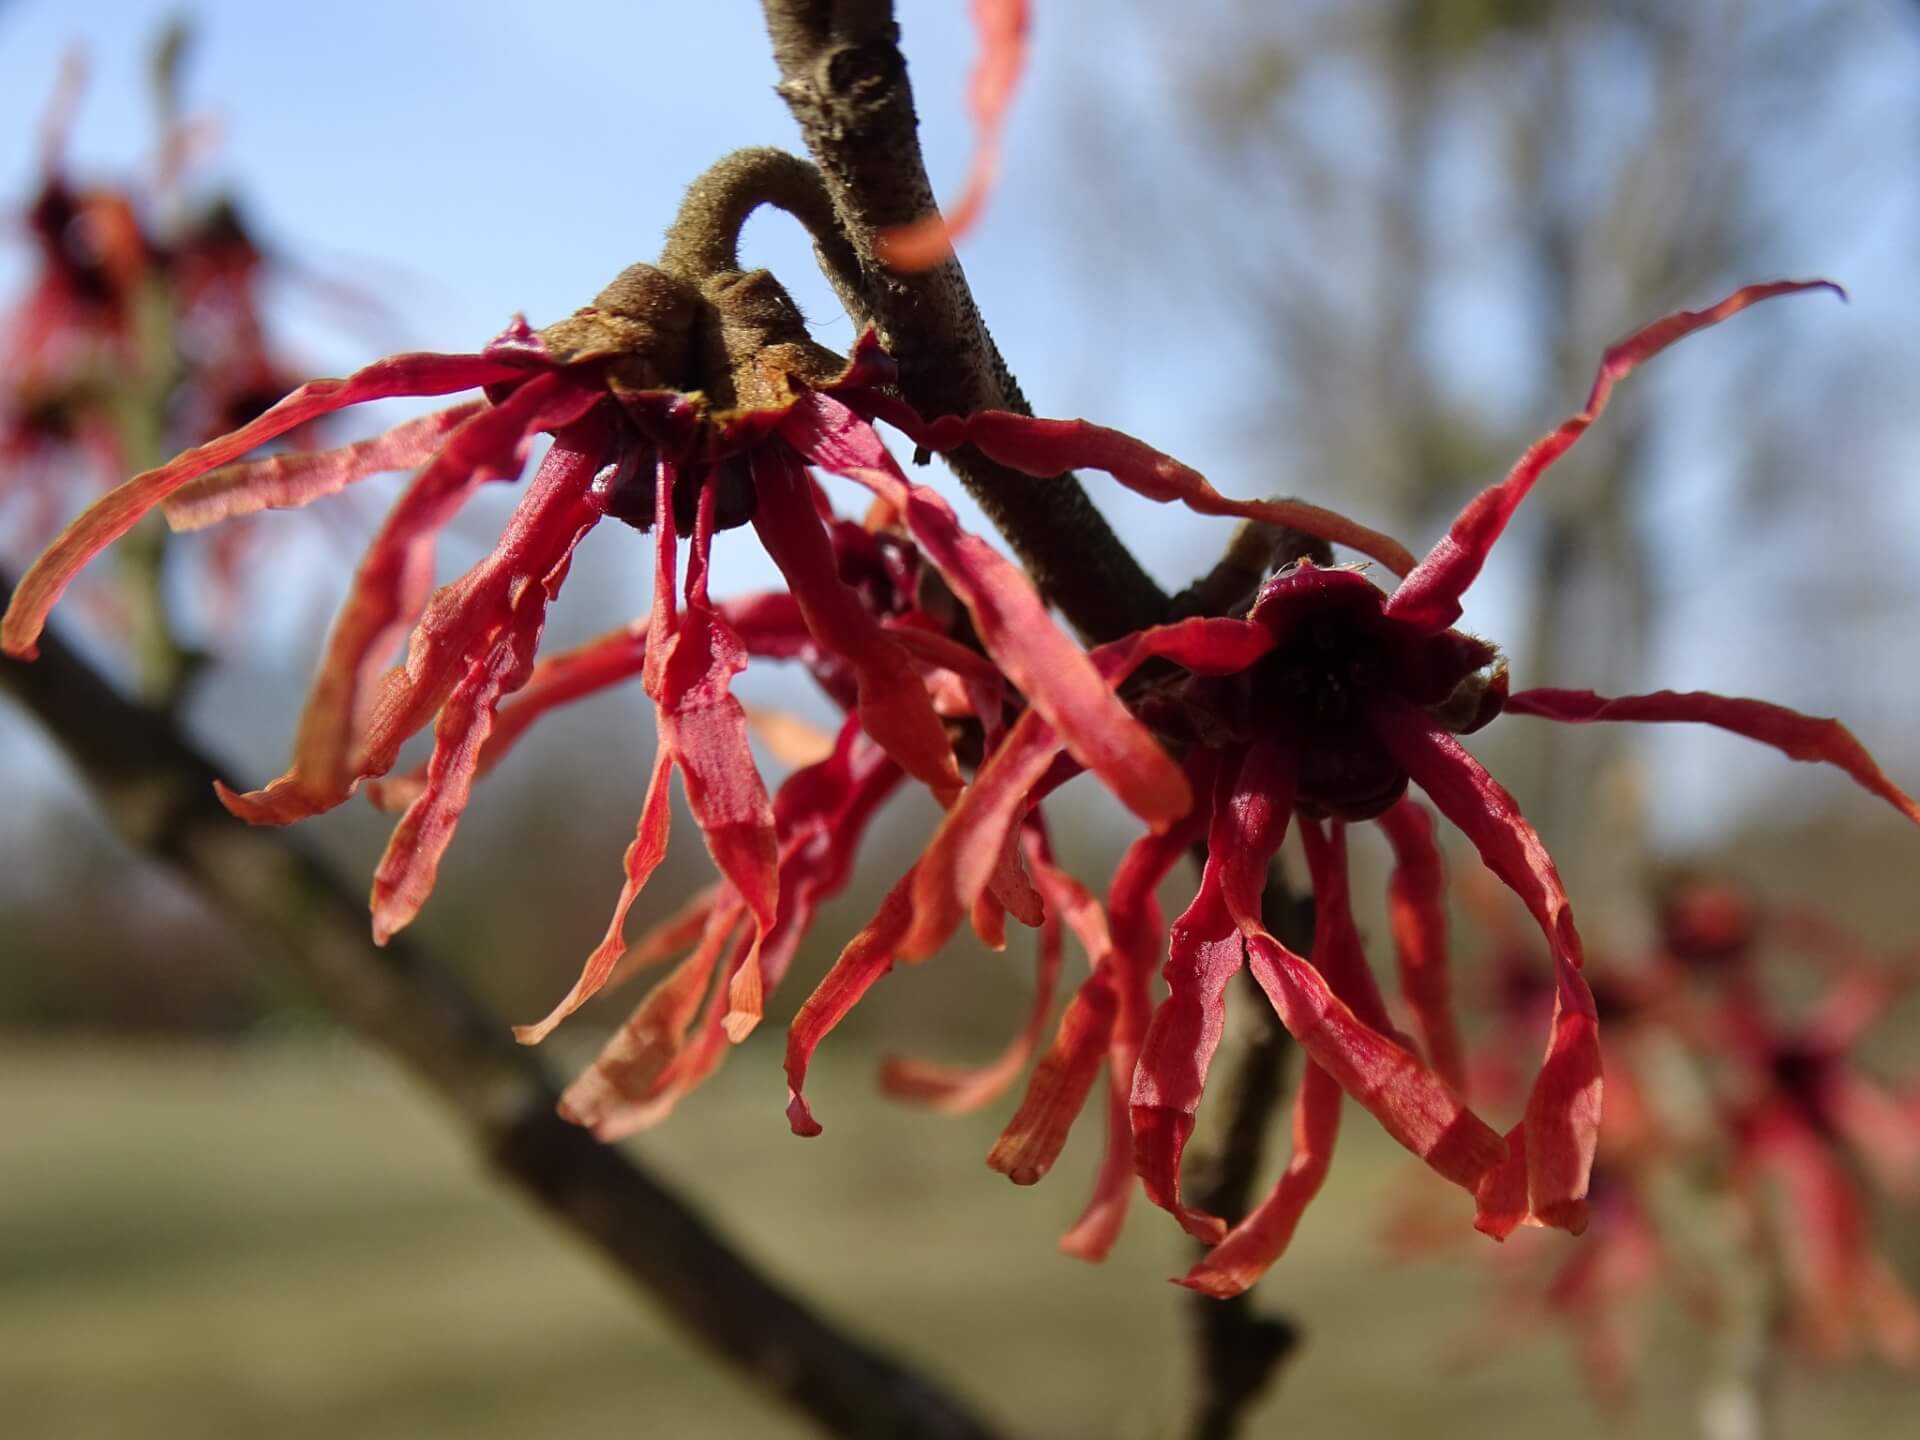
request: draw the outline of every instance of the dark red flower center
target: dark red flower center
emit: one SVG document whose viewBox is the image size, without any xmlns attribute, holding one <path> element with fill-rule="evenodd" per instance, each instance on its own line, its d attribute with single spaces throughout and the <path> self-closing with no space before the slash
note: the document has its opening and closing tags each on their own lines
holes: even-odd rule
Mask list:
<svg viewBox="0 0 1920 1440">
<path fill-rule="evenodd" d="M 1406 791 L 1408 776 L 1379 740 L 1373 718 L 1384 706 L 1426 709 L 1447 729 L 1458 733 L 1477 728 L 1497 712 L 1500 692 L 1488 672 L 1498 657 L 1493 647 L 1455 631 L 1426 633 L 1384 614 L 1385 596 L 1357 570 L 1320 567 L 1304 560 L 1266 582 L 1249 618 L 1273 632 L 1276 647 L 1246 674 L 1239 703 L 1245 710 L 1228 728 L 1240 739 L 1279 736 L 1295 751 L 1298 806 L 1305 814 L 1360 821 L 1380 815 Z"/>
</svg>

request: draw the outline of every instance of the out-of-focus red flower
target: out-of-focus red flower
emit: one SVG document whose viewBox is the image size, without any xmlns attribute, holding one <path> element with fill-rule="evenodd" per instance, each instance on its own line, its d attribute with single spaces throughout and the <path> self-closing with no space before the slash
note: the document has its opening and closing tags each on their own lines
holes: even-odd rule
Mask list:
<svg viewBox="0 0 1920 1440">
<path fill-rule="evenodd" d="M 1595 987 L 1607 1033 L 1608 1101 L 1593 1178 L 1591 1231 L 1578 1249 L 1564 1256 L 1508 1255 L 1495 1325 L 1508 1334 L 1514 1314 L 1543 1314 L 1570 1327 L 1589 1383 L 1604 1401 L 1626 1399 L 1652 1295 L 1666 1288 L 1706 1327 L 1745 1322 L 1736 1311 L 1757 1304 L 1779 1317 L 1780 1332 L 1818 1360 L 1845 1358 L 1868 1344 L 1893 1364 L 1920 1364 L 1920 1308 L 1872 1240 L 1873 1189 L 1904 1205 L 1920 1197 L 1920 1120 L 1899 1087 L 1871 1076 L 1855 1057 L 1860 1041 L 1914 979 L 1827 921 L 1762 902 L 1751 891 L 1727 881 L 1690 877 L 1660 895 L 1658 942 L 1645 964 L 1599 957 Z M 1491 976 L 1496 1024 L 1478 1049 L 1490 1062 L 1475 1075 L 1501 1076 L 1512 1024 L 1523 1022 L 1535 1004 L 1512 980 L 1513 943 L 1496 942 Z M 1788 1021 L 1769 981 L 1769 964 L 1810 946 L 1828 988 L 1811 1012 Z M 1702 1265 L 1697 1232 L 1708 1229 L 1728 1256 Z M 1729 1263 L 1749 1269 L 1742 1290 L 1758 1289 L 1760 1300 L 1730 1294 Z M 1401 1222 L 1395 1234 L 1427 1241 L 1432 1229 Z"/>
<path fill-rule="evenodd" d="M 1797 1022 L 1782 1022 L 1756 975 L 1741 974 L 1725 985 L 1719 1001 L 1721 1082 L 1734 1153 L 1731 1181 L 1748 1203 L 1781 1262 L 1796 1334 L 1819 1354 L 1830 1357 L 1851 1354 L 1865 1339 L 1893 1363 L 1920 1364 L 1920 1308 L 1872 1243 L 1868 1180 L 1907 1205 L 1920 1198 L 1920 1123 L 1894 1090 L 1862 1069 L 1852 1054 L 1863 1037 L 1907 987 L 1900 978 L 1876 968 L 1856 971 L 1833 985 L 1812 1013 Z"/>
<path fill-rule="evenodd" d="M 257 416 L 296 383 L 291 368 L 270 343 L 258 289 L 268 263 L 228 199 L 194 209 L 167 187 L 81 185 L 68 176 L 63 157 L 64 113 L 77 99 L 78 71 L 71 68 L 44 141 L 44 176 L 25 212 L 24 235 L 33 248 L 33 266 L 26 293 L 13 309 L 0 359 L 0 498 L 10 535 L 24 544 L 23 563 L 82 502 L 158 455 L 223 434 Z M 238 526 L 206 555 L 217 607 L 229 608 L 249 536 Z"/>
<path fill-rule="evenodd" d="M 875 246 L 881 261 L 900 271 L 919 271 L 939 264 L 952 255 L 954 241 L 977 224 L 998 174 L 1002 137 L 1008 113 L 1026 63 L 1031 16 L 1027 0 L 973 0 L 971 11 L 981 48 L 969 82 L 969 99 L 977 130 L 976 148 L 963 190 L 944 216 L 937 214 L 881 233 Z"/>
<path fill-rule="evenodd" d="M 1771 744 L 1797 759 L 1831 762 L 1918 822 L 1920 807 L 1887 779 L 1845 727 L 1756 701 L 1670 692 L 1614 699 L 1568 690 L 1511 693 L 1495 647 L 1454 629 L 1462 596 L 1531 486 L 1594 423 L 1617 381 L 1670 344 L 1766 298 L 1826 286 L 1822 281 L 1748 286 L 1706 310 L 1674 314 L 1636 333 L 1607 352 L 1584 409 L 1533 445 L 1504 480 L 1476 497 L 1417 566 L 1392 540 L 1302 503 L 1231 501 L 1188 468 L 1132 438 L 1082 421 L 1033 420 L 997 411 L 925 422 L 897 408 L 887 416 L 932 451 L 973 443 L 996 460 L 1040 477 L 1076 468 L 1105 470 L 1139 493 L 1355 546 L 1405 577 L 1385 595 L 1353 567 L 1328 567 L 1304 552 L 1262 586 L 1245 618 L 1194 619 L 1101 647 L 1094 662 L 1118 686 L 1150 655 L 1188 674 L 1136 698 L 1138 711 L 1187 751 L 1198 804 L 1182 834 L 1206 840 L 1208 860 L 1197 896 L 1171 930 L 1166 993 L 1140 1040 L 1129 1101 L 1134 1163 L 1149 1196 L 1216 1249 L 1185 1282 L 1221 1295 L 1244 1289 L 1280 1253 L 1325 1170 L 1343 1090 L 1437 1171 L 1476 1195 L 1479 1228 L 1499 1238 L 1523 1222 L 1580 1231 L 1599 1127 L 1602 1068 L 1597 1015 L 1570 906 L 1550 856 L 1512 798 L 1457 741 L 1505 710 L 1580 723 L 1608 719 L 1707 722 Z M 1466 1106 L 1448 1003 L 1430 821 L 1404 793 L 1411 782 L 1474 843 L 1488 869 L 1524 900 L 1549 945 L 1554 980 L 1545 1056 L 1518 1123 L 1501 1136 Z M 1179 1163 L 1223 1028 L 1226 984 L 1246 964 L 1310 1060 L 1296 1107 L 1296 1160 L 1267 1202 L 1235 1230 L 1182 1201 Z M 1031 714 L 1013 727 L 832 983 L 860 974 L 869 985 L 895 957 L 919 958 L 939 947 L 985 891 L 997 857 L 1035 801 L 1060 781 L 1059 763 L 1088 737 Z M 1379 819 L 1400 857 L 1393 904 L 1403 980 L 1422 1040 L 1398 1032 L 1363 961 L 1346 899 L 1345 825 Z M 1260 900 L 1269 862 L 1296 816 L 1312 872 L 1319 915 L 1311 961 L 1284 946 L 1262 923 Z M 822 1017 L 803 1011 L 789 1042 L 795 1128 L 814 1127 L 800 1089 Z M 1091 1056 L 1115 1033 L 1117 1006 L 1089 1004 L 1059 1043 Z M 1052 1100 L 1077 1106 L 1091 1088 L 1088 1080 Z"/>
</svg>

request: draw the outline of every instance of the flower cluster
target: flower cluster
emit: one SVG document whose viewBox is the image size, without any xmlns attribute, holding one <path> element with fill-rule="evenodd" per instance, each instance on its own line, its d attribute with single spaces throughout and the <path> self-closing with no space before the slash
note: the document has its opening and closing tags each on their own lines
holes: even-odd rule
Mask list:
<svg viewBox="0 0 1920 1440">
<path fill-rule="evenodd" d="M 1571 1331 L 1588 1383 L 1603 1402 L 1625 1400 L 1648 1333 L 1651 1301 L 1665 1288 L 1706 1327 L 1754 1323 L 1817 1359 L 1832 1360 L 1869 1346 L 1892 1364 L 1920 1365 L 1920 1306 L 1872 1242 L 1874 1193 L 1908 1206 L 1920 1195 L 1920 1076 L 1883 1081 L 1858 1062 L 1860 1043 L 1920 977 L 1912 955 L 1883 959 L 1832 923 L 1805 913 L 1762 905 L 1749 891 L 1721 882 L 1687 878 L 1663 896 L 1657 940 L 1646 956 L 1596 956 L 1598 1010 L 1604 1017 L 1608 1102 L 1592 1181 L 1592 1231 L 1572 1255 L 1555 1255 L 1543 1284 L 1535 1252 L 1504 1266 L 1503 1314 L 1556 1319 Z M 1511 1093 L 1510 1042 L 1536 1024 L 1540 1002 L 1531 947 L 1496 923 L 1490 1006 L 1495 1021 L 1472 1065 L 1478 1094 Z M 1790 1007 L 1785 997 L 1810 971 L 1820 993 L 1811 1007 Z M 1748 1286 L 1764 1293 L 1742 1300 L 1729 1268 Z"/>
<path fill-rule="evenodd" d="M 258 415 L 294 384 L 293 370 L 271 343 L 259 304 L 268 261 L 229 197 L 190 205 L 166 176 L 149 185 L 82 185 L 70 177 L 64 159 L 65 118 L 78 94 L 79 70 L 75 64 L 47 125 L 41 182 L 25 210 L 23 232 L 33 251 L 27 291 L 13 307 L 0 357 L 0 510 L 9 535 L 29 543 L 22 561 L 56 532 L 77 498 L 108 487 L 126 472 L 179 448 L 224 434 Z M 232 529 L 209 554 L 217 599 L 232 598 L 246 538 L 244 527 Z M 184 134 L 168 134 L 165 144 L 183 149 Z"/>
<path fill-rule="evenodd" d="M 1372 1113 L 1393 1137 L 1476 1198 L 1478 1229 L 1501 1238 L 1522 1223 L 1582 1231 L 1602 1105 L 1599 1020 L 1569 902 L 1548 852 L 1511 797 L 1456 739 L 1506 712 L 1578 723 L 1612 720 L 1705 722 L 1772 745 L 1795 759 L 1830 763 L 1919 823 L 1920 806 L 1889 781 L 1843 725 L 1757 701 L 1674 691 L 1615 698 L 1559 689 L 1512 692 L 1494 646 L 1453 629 L 1463 594 L 1528 490 L 1600 415 L 1616 382 L 1665 347 L 1758 301 L 1814 286 L 1788 282 L 1745 288 L 1706 310 L 1670 315 L 1610 349 L 1583 409 L 1532 446 L 1504 480 L 1475 497 L 1418 565 L 1391 555 L 1387 543 L 1296 510 L 1281 523 L 1361 547 L 1405 577 L 1389 596 L 1353 568 L 1331 568 L 1303 553 L 1260 586 L 1243 618 L 1192 619 L 1093 652 L 1117 684 L 1150 656 L 1177 672 L 1146 690 L 1136 708 L 1184 753 L 1197 804 L 1174 829 L 1145 837 L 1123 861 L 1108 899 L 1114 935 L 1126 915 L 1131 944 L 1089 945 L 1096 971 L 1072 1003 L 1028 1097 L 1047 1114 L 1017 1116 L 1009 1141 L 1040 1133 L 1049 1143 L 1009 1174 L 1037 1178 L 1090 1089 L 1103 1050 L 1128 1114 L 1111 1138 L 1094 1211 L 1114 1216 L 1123 1200 L 1114 1177 L 1137 1171 L 1148 1196 L 1214 1249 L 1185 1282 L 1218 1295 L 1241 1291 L 1278 1257 L 1326 1173 L 1344 1091 Z M 1553 980 L 1544 1056 L 1519 1120 L 1501 1133 L 1468 1108 L 1448 1004 L 1438 854 L 1426 809 L 1404 795 L 1411 783 L 1468 838 L 1491 873 L 1523 899 L 1549 944 Z M 1180 1196 L 1180 1161 L 1223 1029 L 1225 986 L 1245 965 L 1311 1060 L 1296 1103 L 1294 1158 L 1269 1198 L 1237 1226 L 1189 1207 Z M 884 958 L 931 954 L 984 892 L 992 859 L 1086 739 L 1028 715 L 991 755 L 875 928 L 848 950 L 821 994 L 879 978 Z M 917 425 L 911 415 L 891 415 L 919 444 L 938 450 L 965 443 L 1037 476 L 1073 467 L 1106 470 L 1135 489 L 1212 513 L 1254 514 L 1166 456 L 1103 427 L 990 413 Z M 1420 1039 L 1397 1029 L 1363 957 L 1347 899 L 1344 826 L 1370 818 L 1383 826 L 1398 856 L 1392 897 L 1402 990 Z M 1260 903 L 1270 861 L 1296 819 L 1319 906 L 1311 957 L 1288 948 L 1266 926 Z M 1198 893 L 1166 937 L 1165 998 L 1153 1005 L 1148 969 L 1161 952 L 1151 888 L 1191 843 L 1208 854 Z M 799 1095 L 812 1045 L 846 1005 L 803 1007 L 789 1042 L 796 1128 L 813 1124 Z M 1085 1254 L 1084 1231 L 1067 1244 Z"/>
<path fill-rule="evenodd" d="M 800 1009 L 787 1039 L 791 1127 L 816 1133 L 804 1079 L 819 1042 L 896 962 L 930 957 L 964 924 L 1004 945 L 1008 915 L 1040 931 L 1036 1009 L 1008 1054 L 976 1073 L 894 1062 L 889 1089 L 952 1109 L 985 1102 L 1010 1084 L 1043 1037 L 1068 931 L 1090 961 L 989 1162 L 1020 1183 L 1046 1174 L 1106 1066 L 1109 1139 L 1092 1203 L 1064 1244 L 1091 1259 L 1113 1245 L 1137 1174 L 1147 1195 L 1213 1248 L 1186 1283 L 1219 1295 L 1243 1290 L 1278 1257 L 1329 1167 L 1344 1094 L 1476 1201 L 1480 1229 L 1501 1237 L 1523 1222 L 1582 1230 L 1601 1115 L 1599 1021 L 1568 899 L 1541 839 L 1458 739 L 1508 712 L 1567 721 L 1701 721 L 1834 765 L 1918 821 L 1916 808 L 1838 723 L 1717 695 L 1512 691 L 1496 647 L 1456 629 L 1462 596 L 1528 490 L 1600 415 L 1615 382 L 1665 347 L 1756 302 L 1819 282 L 1759 285 L 1643 329 L 1608 353 L 1587 403 L 1466 508 L 1424 559 L 1346 517 L 1297 501 L 1232 501 L 1187 467 L 1112 429 L 991 412 L 926 419 L 890 389 L 891 364 L 869 335 L 844 359 L 817 346 L 774 277 L 738 267 L 733 237 L 768 184 L 804 198 L 811 171 L 771 152 L 752 152 L 697 184 L 658 264 L 632 266 L 576 315 L 537 331 L 519 320 L 477 353 L 400 355 L 299 389 L 242 426 L 127 481 L 74 522 L 25 576 L 0 630 L 6 652 L 29 657 L 49 611 L 82 566 L 154 508 L 182 528 L 320 500 L 380 471 L 415 470 L 362 560 L 327 643 L 286 774 L 224 803 L 250 823 L 288 823 L 341 804 L 361 784 L 400 817 L 373 881 L 373 932 L 384 940 L 420 911 L 478 777 L 551 707 L 636 676 L 655 706 L 658 750 L 610 924 L 568 995 L 521 1039 L 538 1041 L 597 991 L 649 965 L 683 955 L 564 1098 L 565 1113 L 609 1138 L 657 1120 L 755 1028 L 824 898 L 846 884 L 866 822 L 904 780 L 925 786 L 946 812 L 930 842 Z M 894 462 L 873 425 L 884 419 L 930 452 L 969 445 L 1036 477 L 1097 468 L 1147 497 L 1254 522 L 1278 547 L 1249 594 L 1087 651 L 1058 628 L 1028 579 Z M 1540 1066 L 1517 1120 L 1496 1129 L 1471 1108 L 1449 996 L 1438 840 L 1412 786 L 1469 838 L 1491 872 L 1523 898 L 1549 943 L 1553 997 Z M 1223 1027 L 1226 984 L 1247 967 L 1310 1059 L 1297 1101 L 1294 1157 L 1271 1196 L 1235 1227 L 1182 1198 L 1180 1164 Z M 565 655 L 538 657 L 545 620 L 583 535 L 608 518 L 650 534 L 655 588 L 648 618 Z M 755 766 L 732 681 L 753 656 L 799 660 L 847 714 L 836 745 L 770 793 Z M 1053 864 L 1041 802 L 1088 771 L 1145 824 L 1100 900 Z M 1399 858 L 1391 888 L 1401 989 L 1416 1034 L 1403 1032 L 1370 970 L 1348 904 L 1346 826 L 1380 824 Z M 665 853 L 675 772 L 720 878 L 629 950 L 624 922 Z M 434 588 L 436 537 L 487 482 L 519 477 L 538 435 L 552 437 L 495 549 L 462 576 Z M 476 391 L 480 395 L 341 448 L 248 455 L 319 417 L 373 399 Z M 1290 829 L 1301 837 L 1318 907 L 1310 951 L 1283 944 L 1262 913 L 1269 866 Z M 729 603 L 708 592 L 715 538 L 748 526 L 783 574 L 784 591 Z M 1195 898 L 1167 930 L 1157 885 L 1196 846 L 1207 856 Z M 846 477 L 876 497 L 865 524 L 834 517 L 810 471 Z M 433 754 L 417 773 L 392 776 L 403 742 L 431 725 Z M 1404 577 L 1389 595 L 1356 565 L 1331 563 L 1339 544 Z"/>
</svg>

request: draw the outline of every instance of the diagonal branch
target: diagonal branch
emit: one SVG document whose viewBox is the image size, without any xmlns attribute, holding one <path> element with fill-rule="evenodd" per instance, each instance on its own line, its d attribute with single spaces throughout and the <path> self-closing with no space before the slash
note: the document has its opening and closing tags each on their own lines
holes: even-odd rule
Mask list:
<svg viewBox="0 0 1920 1440">
<path fill-rule="evenodd" d="M 777 89 L 793 114 L 830 191 L 865 280 L 866 315 L 899 367 L 899 389 L 928 418 L 995 408 L 1032 414 L 1012 374 L 993 344 L 957 259 L 915 275 L 893 273 L 875 257 L 875 239 L 882 230 L 935 213 L 935 203 L 920 150 L 910 84 L 890 0 L 762 0 L 781 78 Z M 1001 466 L 969 446 L 945 458 L 1007 540 L 1041 591 L 1090 642 L 1105 642 L 1164 619 L 1166 596 L 1114 534 L 1073 474 L 1041 481 Z"/>
<path fill-rule="evenodd" d="M 802 1413 L 825 1433 L 906 1440 L 992 1440 L 992 1431 L 931 1381 L 839 1329 L 759 1273 L 682 1201 L 629 1158 L 555 1115 L 556 1088 L 533 1053 L 512 1041 L 507 1027 L 416 946 L 398 939 L 377 950 L 369 939 L 365 906 L 286 832 L 236 823 L 213 796 L 216 769 L 163 715 L 122 697 L 57 637 L 49 634 L 35 663 L 0 660 L 0 687 L 44 724 L 86 780 L 111 820 L 135 846 L 180 872 L 210 901 L 274 943 L 284 958 L 359 1035 L 382 1048 L 447 1104 L 491 1167 L 623 1275 L 687 1333 L 772 1398 Z M 12 587 L 0 576 L 0 604 Z"/>
</svg>

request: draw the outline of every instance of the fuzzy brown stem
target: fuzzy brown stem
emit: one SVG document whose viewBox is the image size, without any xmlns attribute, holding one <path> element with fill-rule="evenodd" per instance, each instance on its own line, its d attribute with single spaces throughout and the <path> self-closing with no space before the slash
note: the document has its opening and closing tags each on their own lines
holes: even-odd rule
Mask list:
<svg viewBox="0 0 1920 1440">
<path fill-rule="evenodd" d="M 928 418 L 994 408 L 1033 413 L 986 329 L 957 259 L 913 275 L 892 272 L 877 259 L 874 242 L 882 231 L 935 213 L 936 206 L 919 146 L 912 94 L 890 0 L 762 0 L 781 80 L 776 88 L 794 116 L 827 185 L 862 273 L 866 317 L 898 364 L 901 395 Z M 999 465 L 970 447 L 948 454 L 947 461 L 1011 546 L 1041 591 L 1089 642 L 1103 642 L 1158 623 L 1166 613 L 1167 597 L 1118 539 L 1072 474 L 1038 480 Z"/>
<path fill-rule="evenodd" d="M 110 819 L 135 846 L 184 875 L 210 902 L 264 937 L 355 1033 L 384 1050 L 443 1101 L 494 1171 L 625 1277 L 686 1333 L 763 1391 L 832 1436 L 990 1440 L 994 1432 L 931 1381 L 843 1331 L 764 1277 L 681 1200 L 625 1155 L 556 1116 L 557 1089 L 534 1053 L 515 1043 L 504 1025 L 422 950 L 399 937 L 380 950 L 370 942 L 365 906 L 285 831 L 243 826 L 220 806 L 211 787 L 219 772 L 163 715 L 124 699 L 51 633 L 35 663 L 0 660 L 0 688 L 38 718 L 84 777 Z M 0 576 L 0 604 L 12 590 Z"/>
<path fill-rule="evenodd" d="M 841 230 L 834 205 L 817 169 L 806 161 L 776 147 L 754 147 L 736 151 L 720 159 L 689 186 L 659 259 L 661 269 L 697 284 L 717 274 L 739 270 L 738 241 L 745 222 L 761 205 L 772 205 L 798 220 L 810 232 L 819 266 L 857 324 L 865 320 L 864 284 L 857 259 Z"/>
</svg>

